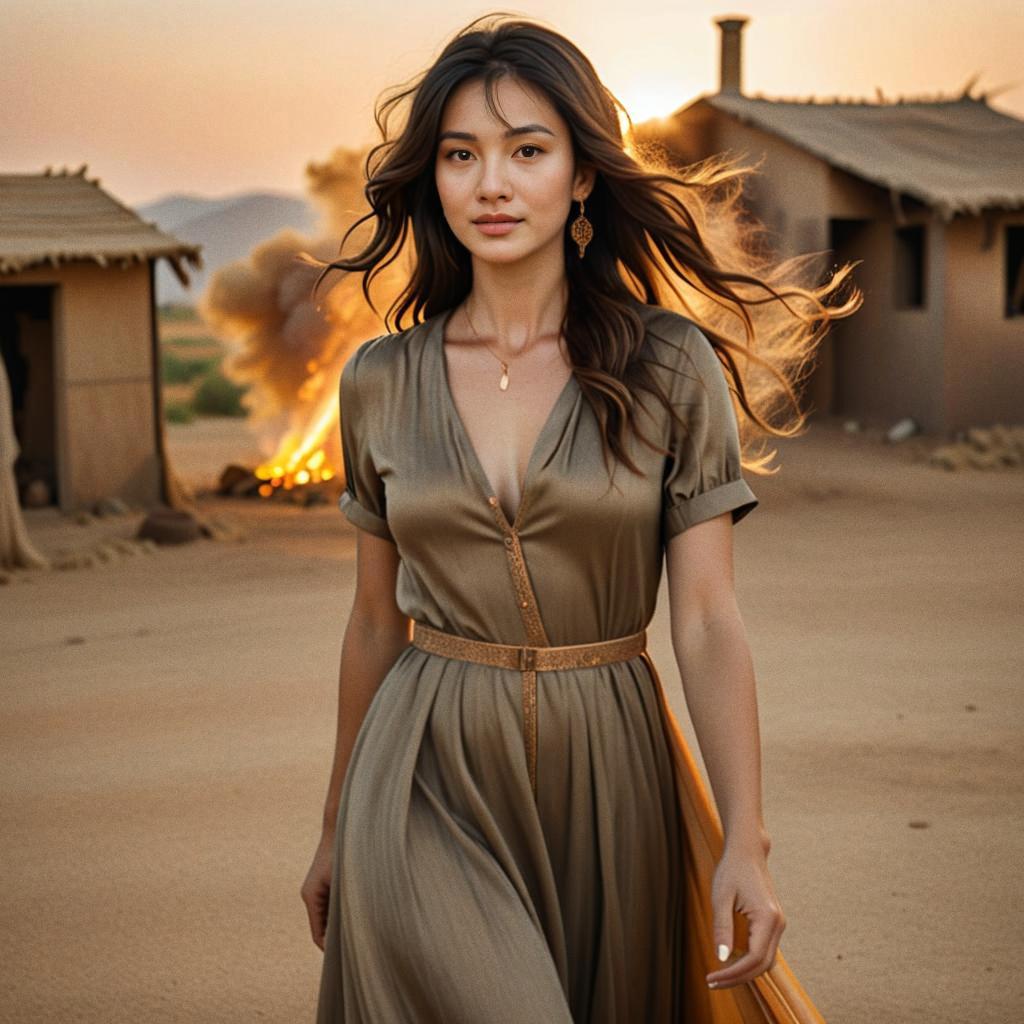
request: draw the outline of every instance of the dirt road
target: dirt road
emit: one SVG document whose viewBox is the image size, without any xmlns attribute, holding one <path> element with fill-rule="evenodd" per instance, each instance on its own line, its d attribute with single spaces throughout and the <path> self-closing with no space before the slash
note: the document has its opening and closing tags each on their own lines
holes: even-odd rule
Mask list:
<svg viewBox="0 0 1024 1024">
<path fill-rule="evenodd" d="M 304 510 L 258 502 L 203 499 L 250 531 L 247 543 L 202 542 L 89 569 L 49 573 L 0 589 L 3 696 L 3 926 L 0 930 L 0 1021 L 94 1024 L 261 1021 L 295 1024 L 312 1019 L 321 955 L 309 937 L 299 889 L 317 838 L 333 742 L 338 655 L 354 581 L 354 530 L 333 506 Z M 775 844 L 769 861 L 788 920 L 782 952 L 831 1024 L 1008 1024 L 1024 1005 L 1021 959 L 1024 637 L 1024 471 L 945 473 L 918 462 L 924 441 L 891 448 L 825 419 L 805 438 L 780 444 L 783 471 L 772 480 L 747 476 L 762 505 L 735 529 L 737 588 L 758 674 L 764 755 L 766 821 Z M 210 478 L 241 445 L 238 424 L 171 427 L 170 449 L 185 476 Z M 28 513 L 28 530 L 44 550 L 83 542 L 90 531 L 45 511 Z M 686 714 L 669 645 L 665 584 L 650 644 L 678 711 Z"/>
</svg>

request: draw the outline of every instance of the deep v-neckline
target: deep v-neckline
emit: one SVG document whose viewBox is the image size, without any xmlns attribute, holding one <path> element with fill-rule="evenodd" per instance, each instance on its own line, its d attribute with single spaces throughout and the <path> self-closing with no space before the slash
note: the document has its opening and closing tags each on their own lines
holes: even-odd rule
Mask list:
<svg viewBox="0 0 1024 1024">
<path fill-rule="evenodd" d="M 513 531 L 519 530 L 538 463 L 560 423 L 562 410 L 576 394 L 578 387 L 574 372 L 571 374 L 553 404 L 536 438 L 528 459 L 520 492 L 519 502 L 511 522 L 488 478 L 457 407 L 451 389 L 444 343 L 444 330 L 454 311 L 454 307 L 437 317 L 433 332 L 434 349 L 439 365 L 438 373 L 445 406 L 464 449 L 477 485 L 484 497 L 493 504 Z"/>
</svg>

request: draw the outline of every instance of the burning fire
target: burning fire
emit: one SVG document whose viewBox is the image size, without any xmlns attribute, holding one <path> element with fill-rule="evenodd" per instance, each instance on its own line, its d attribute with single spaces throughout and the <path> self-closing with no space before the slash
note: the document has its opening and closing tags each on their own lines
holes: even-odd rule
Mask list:
<svg viewBox="0 0 1024 1024">
<path fill-rule="evenodd" d="M 338 420 L 338 386 L 342 367 L 353 350 L 366 339 L 381 334 L 385 328 L 362 294 L 362 277 L 333 271 L 321 283 L 315 299 L 311 290 L 320 270 L 302 262 L 298 254 L 306 252 L 322 260 L 336 259 L 345 230 L 367 210 L 362 191 L 365 153 L 339 149 L 324 163 L 306 165 L 308 193 L 322 214 L 316 239 L 288 229 L 257 245 L 245 259 L 217 269 L 199 303 L 199 312 L 218 336 L 234 344 L 236 350 L 225 362 L 224 373 L 249 388 L 243 401 L 249 411 L 249 424 L 258 428 L 267 459 L 253 470 L 231 465 L 222 473 L 221 492 L 257 495 L 264 498 L 284 497 L 325 500 L 339 493 L 344 474 Z M 373 292 L 377 309 L 387 309 L 409 276 L 405 253 L 375 277 Z M 371 226 L 364 223 L 346 243 L 345 253 L 355 253 L 366 243 Z"/>
<path fill-rule="evenodd" d="M 333 395 L 328 393 L 321 396 L 321 407 L 304 435 L 290 432 L 281 440 L 278 452 L 270 461 L 257 467 L 253 474 L 264 482 L 258 488 L 258 494 L 262 497 L 270 497 L 278 487 L 290 491 L 294 486 L 330 481 L 336 473 L 329 463 L 324 441 L 337 422 L 337 412 L 331 399 Z M 323 375 L 318 371 L 316 361 L 310 361 L 310 383 Z"/>
</svg>

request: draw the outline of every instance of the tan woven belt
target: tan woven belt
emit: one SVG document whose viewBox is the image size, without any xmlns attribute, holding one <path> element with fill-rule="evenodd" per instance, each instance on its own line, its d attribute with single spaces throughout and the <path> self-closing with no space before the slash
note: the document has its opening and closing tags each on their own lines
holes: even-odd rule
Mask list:
<svg viewBox="0 0 1024 1024">
<path fill-rule="evenodd" d="M 412 644 L 426 651 L 461 660 L 475 662 L 495 667 L 520 670 L 522 674 L 523 690 L 524 736 L 531 786 L 536 797 L 537 722 L 536 671 L 592 667 L 628 659 L 642 654 L 646 649 L 646 629 L 630 635 L 592 643 L 560 646 L 538 646 L 505 644 L 475 640 L 436 629 L 414 620 Z"/>
</svg>

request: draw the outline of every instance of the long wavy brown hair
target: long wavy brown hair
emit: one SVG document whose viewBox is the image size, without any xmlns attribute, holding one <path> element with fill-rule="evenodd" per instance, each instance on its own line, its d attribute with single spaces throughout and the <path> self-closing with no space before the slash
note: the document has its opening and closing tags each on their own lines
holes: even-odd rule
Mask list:
<svg viewBox="0 0 1024 1024">
<path fill-rule="evenodd" d="M 582 260 L 567 226 L 564 234 L 568 297 L 562 328 L 574 373 L 599 422 L 605 450 L 638 472 L 623 444 L 630 426 L 647 445 L 633 413 L 641 391 L 651 392 L 682 423 L 640 352 L 646 331 L 636 301 L 676 311 L 694 320 L 710 340 L 746 418 L 738 414 L 746 468 L 764 476 L 774 451 L 749 457 L 750 433 L 790 437 L 803 431 L 808 412 L 801 411 L 797 393 L 830 320 L 852 314 L 864 299 L 849 277 L 855 264 L 846 264 L 823 282 L 814 280 L 816 252 L 780 261 L 765 243 L 766 229 L 742 204 L 743 180 L 758 169 L 716 156 L 686 167 L 675 165 L 660 145 L 640 142 L 626 109 L 602 83 L 590 61 L 569 39 L 542 23 L 499 11 L 475 19 L 452 37 L 434 63 L 413 80 L 378 99 L 374 118 L 383 139 L 366 155 L 364 194 L 371 210 L 347 229 L 338 252 L 366 221 L 373 226 L 362 252 L 325 262 L 302 252 L 298 258 L 321 269 L 312 293 L 331 270 L 362 272 L 362 292 L 373 310 L 370 286 L 376 274 L 412 247 L 411 269 L 406 285 L 383 318 L 389 330 L 401 330 L 407 313 L 415 324 L 460 304 L 472 288 L 472 259 L 446 222 L 434 179 L 437 141 L 446 100 L 462 82 L 482 80 L 489 110 L 508 127 L 495 103 L 494 84 L 505 75 L 542 90 L 569 126 L 576 160 L 598 171 L 585 210 L 595 232 Z M 408 100 L 407 116 L 396 134 L 389 136 L 390 118 Z M 844 300 L 836 301 L 844 283 L 851 286 Z M 735 320 L 743 326 L 743 339 L 736 337 Z"/>
</svg>

